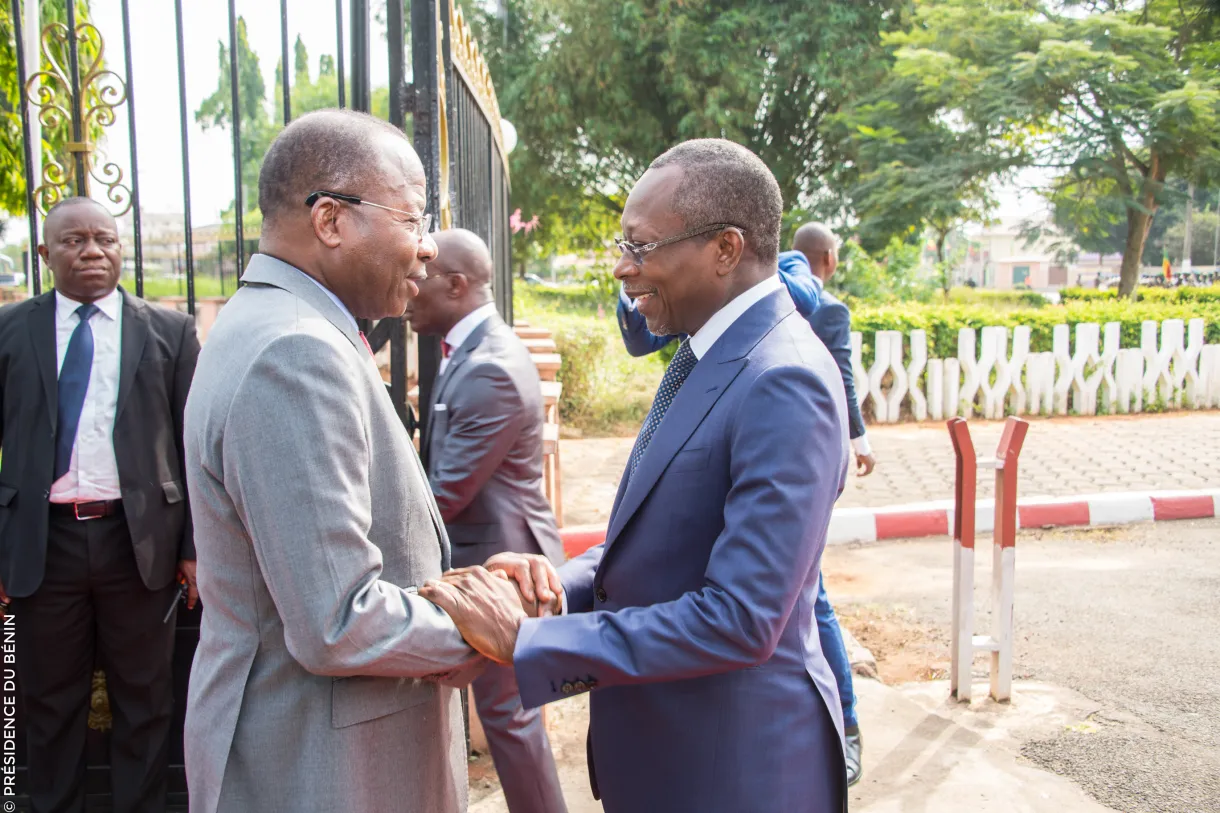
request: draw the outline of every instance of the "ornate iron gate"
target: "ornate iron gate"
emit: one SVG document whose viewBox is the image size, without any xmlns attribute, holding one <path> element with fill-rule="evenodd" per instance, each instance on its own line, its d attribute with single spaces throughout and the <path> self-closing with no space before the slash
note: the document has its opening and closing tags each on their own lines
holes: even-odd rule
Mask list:
<svg viewBox="0 0 1220 813">
<path fill-rule="evenodd" d="M 129 0 L 120 0 L 125 73 L 106 67 L 102 34 L 92 23 L 78 20 L 75 2 L 61 2 L 64 19 L 37 25 L 37 38 L 24 29 L 23 9 L 40 5 L 30 0 L 9 0 L 19 87 L 30 251 L 29 294 L 39 295 L 43 280 L 36 253 L 42 218 L 58 200 L 75 195 L 104 195 L 114 215 L 132 215 L 134 294 L 145 296 L 147 239 L 143 235 L 135 109 L 138 77 L 133 76 Z M 414 144 L 424 164 L 428 182 L 428 209 L 439 228 L 462 227 L 478 233 L 490 246 L 495 266 L 494 299 L 505 320 L 512 321 L 512 281 L 508 217 L 508 166 L 495 91 L 486 66 L 460 10 L 449 0 L 388 0 L 386 7 L 388 53 L 388 121 L 405 130 L 410 115 Z M 370 60 L 371 20 L 368 0 L 335 0 L 337 105 L 370 112 L 373 85 Z M 440 357 L 439 337 L 420 338 L 418 364 L 408 358 L 408 327 L 400 318 L 363 326 L 375 351 L 390 345 L 390 394 L 403 422 L 409 423 L 408 378 L 412 366 L 418 371 L 420 420 L 424 422 Z M 196 275 L 207 260 L 196 256 L 191 201 L 190 135 L 183 25 L 183 0 L 174 0 L 183 203 L 181 255 L 173 261 L 183 274 L 182 308 L 197 313 Z M 174 669 L 177 704 L 171 748 L 170 802 L 173 809 L 186 809 L 185 778 L 181 737 L 187 680 L 198 634 L 200 610 L 179 613 Z M 236 277 L 257 247 L 257 235 L 245 235 L 241 153 L 241 82 L 231 81 L 231 127 L 235 200 L 232 242 L 218 241 L 216 262 L 220 275 L 231 256 Z M 90 809 L 109 809 L 109 777 L 104 684 L 98 684 L 89 737 L 87 790 Z M 128 177 L 117 162 L 103 158 L 99 143 L 106 129 L 125 111 L 129 133 Z M 279 0 L 283 121 L 292 119 L 289 43 L 290 0 Z M 227 0 L 229 76 L 239 77 L 237 0 Z M 42 132 L 65 133 L 63 155 L 41 153 Z M 24 789 L 24 741 L 18 705 L 18 790 Z M 345 73 L 345 44 L 349 45 L 350 78 Z M 407 81 L 408 41 L 413 81 Z M 16 798 L 18 811 L 28 808 L 25 797 Z"/>
</svg>

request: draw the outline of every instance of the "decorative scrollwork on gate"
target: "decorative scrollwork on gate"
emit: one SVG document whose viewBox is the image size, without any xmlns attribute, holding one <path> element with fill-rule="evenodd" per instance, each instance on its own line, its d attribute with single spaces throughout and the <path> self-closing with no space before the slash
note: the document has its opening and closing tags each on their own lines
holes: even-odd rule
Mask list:
<svg viewBox="0 0 1220 813">
<path fill-rule="evenodd" d="M 90 136 L 114 124 L 116 120 L 115 109 L 127 101 L 127 87 L 119 75 L 104 66 L 105 44 L 100 32 L 93 24 L 85 22 L 76 26 L 73 43 L 67 24 L 51 23 L 43 28 L 41 36 L 41 58 L 49 67 L 30 76 L 26 84 L 27 95 L 41 125 L 48 130 L 71 130 L 74 120 L 80 120 L 81 140 L 64 140 L 66 156 L 46 155 L 34 195 L 35 205 L 43 215 L 58 202 L 71 195 L 71 188 L 79 182 L 88 195 L 91 179 L 105 188 L 107 199 L 118 206 L 115 217 L 125 213 L 131 208 L 131 191 L 124 181 L 122 167 L 106 159 Z M 57 52 L 74 49 L 89 61 L 79 72 L 78 91 L 74 94 L 70 70 L 63 65 Z M 78 177 L 78 154 L 84 177 Z"/>
</svg>

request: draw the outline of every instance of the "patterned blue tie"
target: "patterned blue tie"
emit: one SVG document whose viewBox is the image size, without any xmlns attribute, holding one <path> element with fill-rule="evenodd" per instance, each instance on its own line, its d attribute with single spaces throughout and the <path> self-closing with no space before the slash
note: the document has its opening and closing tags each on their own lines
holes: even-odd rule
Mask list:
<svg viewBox="0 0 1220 813">
<path fill-rule="evenodd" d="M 696 365 L 698 360 L 691 349 L 689 339 L 683 341 L 668 366 L 649 412 L 642 426 L 628 463 L 628 481 L 632 478 L 645 451 L 678 391 Z"/>
<path fill-rule="evenodd" d="M 58 379 L 57 428 L 53 482 L 59 480 L 68 470 L 89 381 L 94 353 L 94 340 L 89 320 L 99 310 L 95 304 L 83 304 L 76 311 L 80 321 L 71 336 Z"/>
</svg>

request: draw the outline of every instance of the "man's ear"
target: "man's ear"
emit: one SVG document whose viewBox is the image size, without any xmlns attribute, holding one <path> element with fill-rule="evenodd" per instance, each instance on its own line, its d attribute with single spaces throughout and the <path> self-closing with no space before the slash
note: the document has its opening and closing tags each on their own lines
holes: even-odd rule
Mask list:
<svg viewBox="0 0 1220 813">
<path fill-rule="evenodd" d="M 49 250 L 45 244 L 39 244 L 37 248 L 37 252 L 40 258 L 49 266 Z"/>
<path fill-rule="evenodd" d="M 721 276 L 725 276 L 733 272 L 740 263 L 745 250 L 744 236 L 737 228 L 727 228 L 719 234 L 717 241 L 717 273 Z"/>
<path fill-rule="evenodd" d="M 458 272 L 453 272 L 446 275 L 448 286 L 447 297 L 455 300 L 464 298 L 469 290 L 469 281 L 465 274 Z"/>
<path fill-rule="evenodd" d="M 341 245 L 342 239 L 338 228 L 337 219 L 341 208 L 338 201 L 327 197 L 320 197 L 315 203 L 311 211 L 311 223 L 316 236 L 325 245 L 329 248 L 337 248 Z"/>
</svg>

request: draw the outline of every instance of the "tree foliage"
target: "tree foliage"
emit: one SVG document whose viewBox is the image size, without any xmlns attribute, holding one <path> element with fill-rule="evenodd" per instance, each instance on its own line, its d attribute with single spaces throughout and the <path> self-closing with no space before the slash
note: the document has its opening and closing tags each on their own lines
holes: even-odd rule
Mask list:
<svg viewBox="0 0 1220 813">
<path fill-rule="evenodd" d="M 1220 165 L 1220 88 L 1214 68 L 1217 51 L 1210 37 L 1213 24 L 1199 1 L 1151 0 L 1130 11 L 1123 3 L 1095 3 L 1088 13 L 1062 13 L 1019 0 L 937 0 L 918 4 L 910 30 L 887 40 L 897 48 L 895 74 L 915 76 L 922 85 L 946 92 L 939 112 L 949 122 L 957 115 L 968 128 L 985 135 L 988 149 L 1010 149 L 1019 162 L 1060 171 L 1059 190 L 1084 190 L 1104 203 L 1062 213 L 1098 226 L 1121 205 L 1127 228 L 1120 291 L 1130 295 L 1138 282 L 1141 253 L 1168 177 L 1200 177 Z M 1071 200 L 1071 194 L 1059 191 L 1058 200 Z"/>
<path fill-rule="evenodd" d="M 478 24 L 505 116 L 515 124 L 521 137 L 512 158 L 513 206 L 540 217 L 543 225 L 531 238 L 539 245 L 572 247 L 605 244 L 629 190 L 654 157 L 683 139 L 712 136 L 733 139 L 757 151 L 777 175 L 787 205 L 808 204 L 830 196 L 821 182 L 839 157 L 824 135 L 828 118 L 885 67 L 885 55 L 878 47 L 880 33 L 896 21 L 904 0 L 586 0 L 509 0 L 507 47 L 503 19 L 484 14 Z"/>
</svg>

